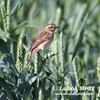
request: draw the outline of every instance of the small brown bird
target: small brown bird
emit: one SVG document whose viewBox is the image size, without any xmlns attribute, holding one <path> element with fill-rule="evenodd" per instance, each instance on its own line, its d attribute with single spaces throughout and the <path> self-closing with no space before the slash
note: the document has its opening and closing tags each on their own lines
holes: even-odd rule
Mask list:
<svg viewBox="0 0 100 100">
<path fill-rule="evenodd" d="M 60 28 L 54 24 L 48 24 L 45 28 L 39 35 L 34 42 L 32 46 L 29 51 L 33 51 L 31 53 L 31 58 L 30 56 L 29 63 L 31 61 L 33 56 L 38 52 L 42 50 L 43 50 L 50 45 L 54 38 L 54 31 L 58 28 Z"/>
</svg>

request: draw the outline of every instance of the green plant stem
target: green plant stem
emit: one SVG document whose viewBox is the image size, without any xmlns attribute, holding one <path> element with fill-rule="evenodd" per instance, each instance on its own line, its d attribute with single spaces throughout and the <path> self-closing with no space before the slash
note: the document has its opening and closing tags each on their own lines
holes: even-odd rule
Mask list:
<svg viewBox="0 0 100 100">
<path fill-rule="evenodd" d="M 57 8 L 56 15 L 56 16 L 55 20 L 56 18 L 55 23 L 57 25 L 59 25 L 60 20 L 61 16 L 61 8 Z"/>
<path fill-rule="evenodd" d="M 97 61 L 97 74 L 98 82 L 100 82 L 100 56 Z M 98 97 L 100 98 L 100 87 L 98 87 L 98 89 L 97 100 L 99 100 Z"/>
<path fill-rule="evenodd" d="M 5 32 L 7 35 L 7 31 L 6 18 L 6 14 L 5 5 L 4 1 L 2 1 L 1 6 L 1 11 L 3 19 L 3 23 Z"/>
<path fill-rule="evenodd" d="M 39 72 L 40 72 L 46 62 L 46 60 L 58 54 L 58 52 L 49 52 L 49 53 L 45 55 L 41 63 L 40 64 Z"/>
<path fill-rule="evenodd" d="M 40 88 L 39 95 L 39 100 L 43 100 L 42 88 L 41 90 Z"/>
<path fill-rule="evenodd" d="M 63 48 L 64 50 L 63 45 L 63 33 L 61 31 L 60 36 L 60 51 L 61 63 L 61 71 L 63 74 L 64 70 L 64 52 Z"/>
<path fill-rule="evenodd" d="M 10 0 L 7 0 L 7 30 L 9 33 L 10 27 Z"/>
<path fill-rule="evenodd" d="M 58 69 L 59 58 L 58 55 L 55 55 L 55 60 L 56 68 Z M 55 51 L 58 51 L 58 43 L 56 39 L 55 42 Z"/>
</svg>

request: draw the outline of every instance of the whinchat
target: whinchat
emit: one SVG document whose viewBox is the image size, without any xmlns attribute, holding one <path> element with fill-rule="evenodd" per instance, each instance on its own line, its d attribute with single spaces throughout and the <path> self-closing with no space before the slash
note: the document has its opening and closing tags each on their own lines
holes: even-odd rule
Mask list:
<svg viewBox="0 0 100 100">
<path fill-rule="evenodd" d="M 38 52 L 42 50 L 43 50 L 50 45 L 54 38 L 54 31 L 58 28 L 60 28 L 54 24 L 48 24 L 45 28 L 38 36 L 34 42 L 32 46 L 29 51 L 31 51 L 31 55 L 29 61 L 30 62 L 31 61 L 33 56 Z"/>
</svg>

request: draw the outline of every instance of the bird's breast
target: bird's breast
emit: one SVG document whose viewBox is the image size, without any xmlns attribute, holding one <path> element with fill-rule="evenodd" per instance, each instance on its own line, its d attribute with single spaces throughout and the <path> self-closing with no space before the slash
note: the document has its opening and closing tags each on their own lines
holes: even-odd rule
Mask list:
<svg viewBox="0 0 100 100">
<path fill-rule="evenodd" d="M 50 35 L 47 41 L 44 42 L 39 45 L 39 49 L 42 50 L 43 50 L 50 45 L 54 38 L 54 34 L 50 34 Z"/>
</svg>

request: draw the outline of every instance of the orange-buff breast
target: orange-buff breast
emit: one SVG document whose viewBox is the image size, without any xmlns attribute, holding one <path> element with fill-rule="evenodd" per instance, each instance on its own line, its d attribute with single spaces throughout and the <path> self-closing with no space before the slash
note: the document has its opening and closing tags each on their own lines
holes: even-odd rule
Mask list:
<svg viewBox="0 0 100 100">
<path fill-rule="evenodd" d="M 50 45 L 54 38 L 54 35 L 55 34 L 51 33 L 49 39 L 46 41 L 42 43 L 38 46 L 39 51 L 42 50 L 43 50 Z"/>
</svg>

